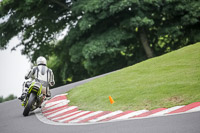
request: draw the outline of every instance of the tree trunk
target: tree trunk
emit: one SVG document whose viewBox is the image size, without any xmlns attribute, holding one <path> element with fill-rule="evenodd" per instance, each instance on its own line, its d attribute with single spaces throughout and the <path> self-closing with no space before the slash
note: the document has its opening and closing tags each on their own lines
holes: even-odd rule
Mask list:
<svg viewBox="0 0 200 133">
<path fill-rule="evenodd" d="M 152 58 L 154 55 L 152 50 L 149 45 L 148 39 L 145 31 L 144 28 L 140 28 L 139 30 L 140 38 L 142 44 L 146 54 L 148 58 Z"/>
</svg>

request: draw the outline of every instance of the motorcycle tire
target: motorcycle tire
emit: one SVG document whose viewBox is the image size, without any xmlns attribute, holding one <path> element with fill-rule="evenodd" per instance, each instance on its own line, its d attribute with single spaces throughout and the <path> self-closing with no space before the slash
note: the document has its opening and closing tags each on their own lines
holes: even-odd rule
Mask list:
<svg viewBox="0 0 200 133">
<path fill-rule="evenodd" d="M 28 116 L 29 113 L 31 109 L 33 103 L 35 102 L 36 98 L 36 94 L 32 93 L 31 93 L 29 97 L 28 102 L 24 109 L 23 114 L 24 116 Z"/>
</svg>

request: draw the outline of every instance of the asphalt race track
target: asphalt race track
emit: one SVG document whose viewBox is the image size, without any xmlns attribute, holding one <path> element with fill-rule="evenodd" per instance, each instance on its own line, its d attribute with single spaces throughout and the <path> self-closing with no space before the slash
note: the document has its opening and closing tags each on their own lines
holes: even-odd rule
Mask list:
<svg viewBox="0 0 200 133">
<path fill-rule="evenodd" d="M 49 125 L 43 123 L 37 119 L 34 113 L 30 114 L 27 118 L 22 116 L 23 109 L 21 105 L 19 100 L 14 100 L 6 102 L 0 104 L 0 133 L 57 133 L 200 133 L 200 112 L 188 113 L 167 116 L 148 118 L 113 122 L 97 124 L 85 125 L 80 126 L 76 125 L 72 126 L 68 125 L 63 126 L 59 125 Z M 53 96 L 63 93 L 75 87 L 76 86 L 92 80 L 93 78 L 86 80 L 82 81 L 68 85 L 56 88 L 51 91 Z"/>
</svg>

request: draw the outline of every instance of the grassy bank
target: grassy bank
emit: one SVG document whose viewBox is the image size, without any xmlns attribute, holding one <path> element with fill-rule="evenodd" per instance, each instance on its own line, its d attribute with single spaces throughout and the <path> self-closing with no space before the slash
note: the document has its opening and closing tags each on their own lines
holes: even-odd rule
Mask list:
<svg viewBox="0 0 200 133">
<path fill-rule="evenodd" d="M 107 110 L 111 111 L 118 110 L 132 110 L 149 109 L 153 109 L 161 107 L 165 107 L 167 108 L 178 105 L 185 105 L 193 102 L 200 101 L 200 43 L 196 43 L 196 44 L 185 47 L 173 52 L 154 58 L 145 61 L 129 67 L 125 68 L 101 78 L 96 79 L 90 82 L 73 89 L 69 93 L 68 98 L 71 102 L 69 104 L 79 106 L 80 109 L 87 110 Z M 111 105 L 109 101 L 109 95 L 114 99 L 115 103 Z"/>
</svg>

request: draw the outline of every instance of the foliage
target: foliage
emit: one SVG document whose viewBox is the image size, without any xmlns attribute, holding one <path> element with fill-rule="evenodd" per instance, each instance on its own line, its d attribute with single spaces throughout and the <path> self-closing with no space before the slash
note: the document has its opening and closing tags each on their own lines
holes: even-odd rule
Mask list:
<svg viewBox="0 0 200 133">
<path fill-rule="evenodd" d="M 18 98 L 12 94 L 11 94 L 5 98 L 2 97 L 4 96 L 0 96 L 0 103 L 7 101 L 8 101 Z"/>
<path fill-rule="evenodd" d="M 6 48 L 8 41 L 14 36 L 18 35 L 21 39 L 21 43 L 24 47 L 22 53 L 28 55 L 33 62 L 39 55 L 43 55 L 49 59 L 49 66 L 54 70 L 57 86 L 70 82 L 76 81 L 125 67 L 136 63 L 151 57 L 160 55 L 177 49 L 195 42 L 200 41 L 200 1 L 192 0 L 189 2 L 185 0 L 102 0 L 50 0 L 46 1 L 42 0 L 21 0 L 20 2 L 11 0 L 4 0 L 0 5 L 0 18 L 4 21 L 0 22 L 0 45 L 1 49 Z M 67 27 L 68 29 L 67 33 L 63 39 L 57 42 L 55 37 Z"/>
<path fill-rule="evenodd" d="M 15 36 L 18 35 L 21 41 L 22 42 L 15 47 L 22 45 L 24 46 L 22 53 L 27 55 L 34 59 L 43 52 L 44 57 L 48 53 L 45 51 L 50 48 L 49 44 L 55 37 L 58 32 L 66 27 L 66 21 L 68 21 L 70 17 L 68 7 L 71 5 L 64 0 L 60 1 L 48 0 L 50 1 L 38 0 L 23 0 L 19 1 L 7 0 L 3 0 L 0 4 L 0 16 L 2 20 L 0 24 L 0 36 L 1 40 L 0 43 L 1 49 L 5 49 L 10 39 Z"/>
</svg>

